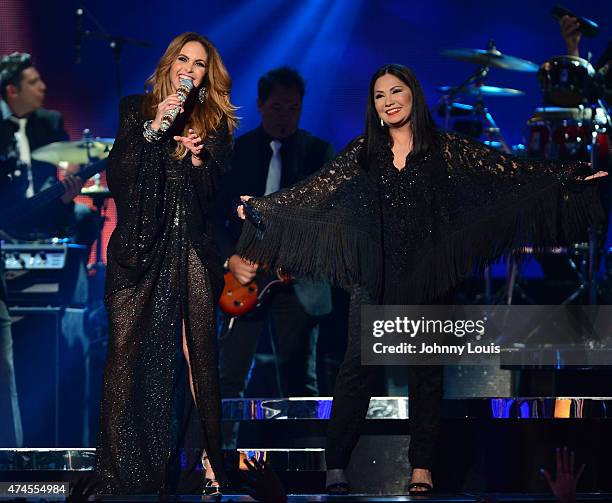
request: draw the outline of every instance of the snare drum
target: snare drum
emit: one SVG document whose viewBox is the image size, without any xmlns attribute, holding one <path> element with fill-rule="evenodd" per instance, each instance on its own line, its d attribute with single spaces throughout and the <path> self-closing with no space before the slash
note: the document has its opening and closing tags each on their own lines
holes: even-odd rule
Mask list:
<svg viewBox="0 0 612 503">
<path fill-rule="evenodd" d="M 552 58 L 543 63 L 538 71 L 538 75 L 543 93 L 545 103 L 562 107 L 576 107 L 590 100 L 594 85 L 595 71 L 592 65 L 586 60 L 573 56 L 565 55 Z"/>
</svg>

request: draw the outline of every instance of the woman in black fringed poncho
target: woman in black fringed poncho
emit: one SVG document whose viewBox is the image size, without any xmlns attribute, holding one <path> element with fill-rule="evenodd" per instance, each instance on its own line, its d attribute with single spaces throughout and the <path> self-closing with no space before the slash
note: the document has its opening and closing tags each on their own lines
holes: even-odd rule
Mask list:
<svg viewBox="0 0 612 503">
<path fill-rule="evenodd" d="M 229 100 L 230 82 L 229 76 L 214 45 L 198 33 L 183 33 L 171 42 L 149 81 L 152 90 L 145 95 L 128 96 L 121 101 L 119 130 L 108 164 L 108 180 L 118 209 L 118 225 L 109 242 L 105 300 L 109 318 L 109 345 L 105 370 L 96 466 L 103 493 L 142 493 L 173 492 L 176 488 L 176 467 L 180 467 L 178 454 L 187 423 L 182 402 L 193 398 L 203 431 L 209 463 L 205 463 L 209 486 L 226 481 L 221 456 L 220 422 L 221 413 L 216 354 L 216 328 L 215 307 L 222 285 L 222 260 L 215 252 L 207 232 L 206 218 L 209 202 L 226 167 L 236 123 L 234 109 Z M 193 80 L 193 88 L 182 107 L 176 92 L 183 79 Z M 182 111 L 165 134 L 161 127 L 163 116 L 180 105 Z M 211 493 L 219 488 L 209 487 Z"/>
<path fill-rule="evenodd" d="M 247 259 L 286 269 L 294 274 L 330 278 L 351 292 L 348 348 L 336 382 L 326 450 L 329 492 L 348 493 L 348 485 L 343 473 L 357 440 L 370 400 L 369 386 L 371 367 L 360 366 L 360 304 L 429 304 L 443 301 L 445 294 L 470 272 L 521 245 L 545 246 L 571 240 L 602 215 L 593 183 L 579 183 L 605 174 L 589 175 L 589 164 L 516 159 L 453 133 L 437 131 L 428 110 L 421 87 L 411 71 L 402 65 L 388 65 L 375 72 L 370 84 L 365 135 L 352 141 L 337 157 L 309 179 L 275 194 L 249 201 L 262 220 L 256 225 L 246 220 L 238 252 Z M 439 424 L 442 389 L 442 367 L 411 367 L 409 378 L 411 443 L 409 457 L 413 469 L 410 492 L 431 491 L 433 455 Z"/>
</svg>

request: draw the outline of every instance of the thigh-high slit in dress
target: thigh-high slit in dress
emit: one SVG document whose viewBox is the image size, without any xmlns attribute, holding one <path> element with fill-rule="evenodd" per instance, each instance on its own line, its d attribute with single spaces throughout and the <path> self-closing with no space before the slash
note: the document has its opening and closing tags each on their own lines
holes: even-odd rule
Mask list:
<svg viewBox="0 0 612 503">
<path fill-rule="evenodd" d="M 222 282 L 222 265 L 206 232 L 207 204 L 225 167 L 231 143 L 224 119 L 213 136 L 204 140 L 205 162 L 202 167 L 192 167 L 190 155 L 176 161 L 170 156 L 176 144 L 171 140 L 172 131 L 159 142 L 149 143 L 143 137 L 142 96 L 129 96 L 121 102 L 119 132 L 108 162 L 108 179 L 118 210 L 118 225 L 109 244 L 105 302 L 109 318 L 109 344 L 105 369 L 96 465 L 102 493 L 155 493 L 173 490 L 172 466 L 186 426 L 181 418 L 179 398 L 186 396 L 180 369 L 185 369 L 185 358 L 182 352 L 182 327 L 184 323 L 196 404 L 208 456 L 219 481 L 225 482 L 221 451 L 220 425 L 221 415 L 217 362 L 215 305 Z"/>
</svg>

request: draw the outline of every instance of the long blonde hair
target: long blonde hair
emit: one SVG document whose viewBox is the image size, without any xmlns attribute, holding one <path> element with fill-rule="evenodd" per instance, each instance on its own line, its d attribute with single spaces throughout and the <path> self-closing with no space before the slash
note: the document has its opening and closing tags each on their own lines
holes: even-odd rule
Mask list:
<svg viewBox="0 0 612 503">
<path fill-rule="evenodd" d="M 184 45 L 189 42 L 194 41 L 198 42 L 205 48 L 207 55 L 207 70 L 202 85 L 206 87 L 206 97 L 203 104 L 196 98 L 194 108 L 183 131 L 183 136 L 187 136 L 187 131 L 191 128 L 204 138 L 214 133 L 225 115 L 231 135 L 237 127 L 236 107 L 230 103 L 231 79 L 215 46 L 206 37 L 194 32 L 186 32 L 177 36 L 171 41 L 153 73 L 145 83 L 146 94 L 143 106 L 143 114 L 151 119 L 155 116 L 158 104 L 175 91 L 172 88 L 170 71 L 172 65 L 179 55 Z M 179 143 L 173 155 L 176 159 L 183 158 L 187 153 L 186 147 Z"/>
</svg>

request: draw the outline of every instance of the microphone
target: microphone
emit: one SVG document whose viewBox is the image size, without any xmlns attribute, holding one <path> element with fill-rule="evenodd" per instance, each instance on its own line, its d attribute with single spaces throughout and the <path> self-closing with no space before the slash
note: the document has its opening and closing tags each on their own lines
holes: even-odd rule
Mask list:
<svg viewBox="0 0 612 503">
<path fill-rule="evenodd" d="M 180 79 L 180 84 L 178 89 L 176 93 L 180 101 L 180 105 L 172 109 L 165 113 L 161 120 L 159 130 L 162 132 L 166 132 L 170 127 L 173 123 L 178 115 L 181 107 L 184 103 L 186 99 L 190 92 L 194 87 L 193 81 L 190 79 Z"/>
<path fill-rule="evenodd" d="M 236 210 L 241 204 L 243 206 L 245 215 L 247 220 L 256 228 L 256 236 L 260 239 L 262 239 L 264 235 L 266 230 L 266 226 L 264 218 L 262 214 L 254 208 L 250 202 L 241 200 L 240 198 L 236 198 L 233 202 L 233 206 Z"/>
<path fill-rule="evenodd" d="M 571 11 L 561 5 L 557 5 L 552 8 L 550 12 L 553 17 L 558 20 L 567 15 L 567 16 L 576 18 L 580 26 L 578 30 L 584 35 L 591 38 L 597 36 L 599 32 L 599 25 L 595 22 L 587 18 L 577 15 Z"/>
<path fill-rule="evenodd" d="M 83 13 L 83 9 L 77 8 L 75 12 L 76 17 L 75 18 L 75 31 L 74 35 L 75 41 L 75 63 L 80 65 L 81 61 L 81 39 L 82 33 L 81 24 L 81 20 Z"/>
</svg>

